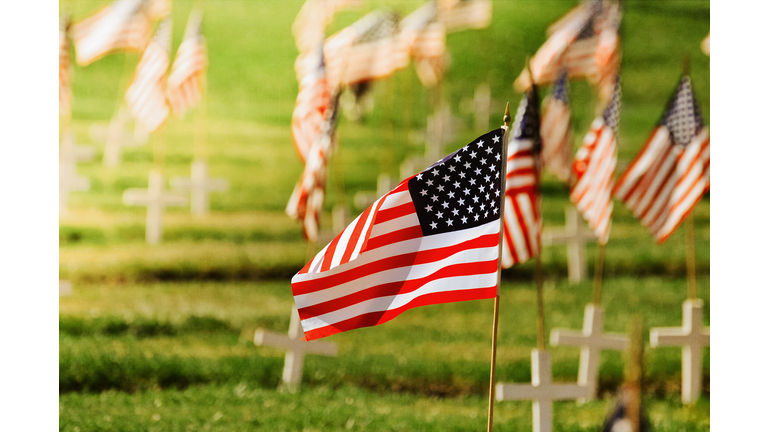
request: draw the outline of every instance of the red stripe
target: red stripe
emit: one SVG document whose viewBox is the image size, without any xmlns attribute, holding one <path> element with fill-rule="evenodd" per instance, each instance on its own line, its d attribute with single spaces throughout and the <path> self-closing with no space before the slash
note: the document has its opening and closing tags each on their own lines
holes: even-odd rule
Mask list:
<svg viewBox="0 0 768 432">
<path fill-rule="evenodd" d="M 490 247 L 498 244 L 498 234 L 488 234 L 456 244 L 430 250 L 410 252 L 388 257 L 349 269 L 343 272 L 314 279 L 292 283 L 293 296 L 316 292 L 339 285 L 376 273 L 392 269 L 430 263 L 444 259 L 458 252 L 471 249 Z M 326 254 L 326 261 L 330 261 L 328 252 Z"/>
<path fill-rule="evenodd" d="M 379 211 L 376 216 L 376 224 L 387 222 L 410 214 L 415 213 L 415 208 L 413 202 L 409 200 L 408 202 L 398 206 L 382 210 Z"/>
<path fill-rule="evenodd" d="M 328 246 L 325 253 L 323 258 L 323 262 L 321 268 L 321 272 L 327 271 L 330 268 L 335 251 L 338 244 L 340 240 L 341 235 L 336 236 Z"/>
<path fill-rule="evenodd" d="M 317 339 L 353 329 L 373 326 L 384 323 L 396 317 L 407 310 L 412 308 L 443 303 L 448 303 L 473 300 L 477 300 L 494 298 L 497 293 L 496 286 L 491 287 L 481 288 L 467 290 L 433 293 L 418 297 L 402 307 L 380 312 L 373 312 L 364 314 L 324 327 L 308 331 L 305 334 L 307 341 Z"/>
<path fill-rule="evenodd" d="M 367 244 L 365 248 L 365 251 L 373 250 L 394 243 L 424 236 L 423 235 L 420 224 L 415 226 L 409 227 L 387 233 L 367 240 Z"/>
<path fill-rule="evenodd" d="M 340 264 L 348 263 L 350 259 L 355 247 L 358 242 L 366 221 L 372 209 L 373 208 L 369 207 L 359 216 L 358 222 L 355 226 L 347 242 L 347 246 L 341 259 Z"/>
</svg>

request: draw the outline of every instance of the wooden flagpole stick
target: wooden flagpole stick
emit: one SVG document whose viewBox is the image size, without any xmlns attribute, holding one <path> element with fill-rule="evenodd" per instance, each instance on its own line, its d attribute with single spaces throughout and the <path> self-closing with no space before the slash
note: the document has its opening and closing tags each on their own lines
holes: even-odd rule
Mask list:
<svg viewBox="0 0 768 432">
<path fill-rule="evenodd" d="M 686 255 L 687 267 L 688 289 L 688 299 L 693 300 L 698 299 L 697 291 L 695 269 L 695 241 L 694 218 L 692 211 L 687 218 L 686 225 Z M 684 53 L 681 60 L 682 66 L 682 73 L 684 76 L 690 74 L 690 61 L 688 53 Z"/>
<path fill-rule="evenodd" d="M 497 347 L 498 324 L 500 297 L 500 290 L 502 263 L 501 261 L 504 235 L 505 195 L 502 195 L 500 206 L 500 226 L 498 256 L 497 279 L 497 294 L 494 300 L 494 314 L 492 330 L 492 340 L 491 367 L 489 397 L 488 416 L 487 431 L 492 432 L 493 426 L 493 414 L 496 384 L 495 386 L 496 359 Z M 502 148 L 501 155 L 502 165 L 500 175 L 501 179 L 500 190 L 505 192 L 506 188 L 507 154 L 508 138 L 510 133 L 509 129 L 511 120 L 509 108 L 509 103 L 507 103 L 503 120 L 505 132 L 502 141 Z"/>
<path fill-rule="evenodd" d="M 598 242 L 597 247 L 597 254 L 595 266 L 593 294 L 592 304 L 595 306 L 600 306 L 601 302 L 601 296 L 603 277 L 604 270 L 605 252 L 606 245 Z"/>
</svg>

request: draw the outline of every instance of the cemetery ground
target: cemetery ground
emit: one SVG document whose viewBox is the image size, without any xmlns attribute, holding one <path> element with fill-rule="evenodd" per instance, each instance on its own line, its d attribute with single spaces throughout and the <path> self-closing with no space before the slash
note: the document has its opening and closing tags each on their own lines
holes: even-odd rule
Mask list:
<svg viewBox="0 0 768 432">
<path fill-rule="evenodd" d="M 283 211 L 302 167 L 292 148 L 289 126 L 297 89 L 293 68 L 296 53 L 290 27 L 302 3 L 228 1 L 226 7 L 205 9 L 204 26 L 210 61 L 205 117 L 195 110 L 182 119 L 173 119 L 145 145 L 125 148 L 117 168 L 102 165 L 103 145 L 90 137 L 91 125 L 106 125 L 116 110 L 125 70 L 132 71 L 139 57 L 112 54 L 84 68 L 75 66 L 73 128 L 77 143 L 95 148 L 95 160 L 77 165 L 78 174 L 90 180 L 90 190 L 70 193 L 67 213 L 60 218 L 59 278 L 73 282 L 72 293 L 59 299 L 59 430 L 482 430 L 486 420 L 493 301 L 486 300 L 416 308 L 381 326 L 350 331 L 325 339 L 338 344 L 338 357 L 306 356 L 302 387 L 296 392 L 278 390 L 285 351 L 252 343 L 256 327 L 286 334 L 292 305 L 290 277 L 325 244 L 306 245 L 299 228 Z M 615 201 L 611 239 L 607 246 L 603 290 L 605 332 L 625 333 L 633 315 L 643 317 L 645 356 L 644 402 L 654 431 L 709 430 L 709 347 L 704 350 L 702 398 L 688 407 L 680 402 L 681 350 L 675 347 L 649 348 L 648 332 L 651 327 L 680 326 L 686 290 L 685 226 L 659 247 L 623 205 Z M 709 124 L 709 60 L 697 47 L 709 30 L 709 2 L 625 2 L 624 22 L 623 107 L 619 133 L 619 174 L 640 148 L 658 118 L 679 77 L 681 53 L 690 53 L 693 86 Z M 458 109 L 482 81 L 492 89 L 491 128 L 500 125 L 504 101 L 515 107 L 521 97 L 510 89 L 525 60 L 545 39 L 544 27 L 576 2 L 552 2 L 494 2 L 494 21 L 488 30 L 467 30 L 447 37 L 452 63 L 440 92 L 456 117 L 457 133 L 445 150 L 454 150 L 484 132 L 472 129 L 473 116 Z M 421 133 L 432 110 L 431 95 L 409 69 L 373 86 L 374 110 L 359 124 L 342 115 L 338 131 L 340 148 L 331 161 L 323 227 L 330 228 L 332 207 L 346 202 L 353 217 L 363 210 L 352 205 L 355 192 L 374 190 L 380 171 L 397 177 L 400 161 L 424 153 Z M 146 209 L 122 204 L 124 189 L 147 186 L 148 171 L 158 163 L 156 149 L 162 149 L 165 178 L 190 175 L 196 122 L 205 120 L 209 175 L 229 181 L 229 191 L 211 194 L 211 212 L 204 217 L 191 215 L 188 208 L 167 208 L 161 244 L 148 246 L 144 239 Z M 530 383 L 530 350 L 536 346 L 534 264 L 530 262 L 502 273 L 497 382 Z M 547 337 L 552 328 L 581 329 L 585 304 L 591 301 L 592 279 L 576 284 L 568 283 L 566 246 L 550 246 L 542 252 Z M 602 352 L 598 399 L 581 405 L 571 401 L 555 403 L 555 430 L 595 430 L 602 424 L 623 379 L 624 358 L 619 351 Z M 709 198 L 707 194 L 694 210 L 698 296 L 704 300 L 704 325 L 709 326 Z M 568 202 L 568 189 L 546 174 L 542 185 L 544 229 L 563 226 Z M 531 430 L 531 401 L 495 402 L 495 431 Z M 594 98 L 586 83 L 572 83 L 575 148 L 594 117 Z M 579 358 L 578 347 L 551 347 L 554 381 L 576 382 Z M 174 47 L 178 46 L 192 2 L 174 1 Z M 367 2 L 364 10 L 340 12 L 329 30 L 330 34 L 385 2 Z M 105 1 L 72 4 L 74 18 L 82 17 Z M 416 1 L 395 3 L 404 15 L 420 5 Z M 587 246 L 590 276 L 595 262 L 595 245 Z"/>
</svg>

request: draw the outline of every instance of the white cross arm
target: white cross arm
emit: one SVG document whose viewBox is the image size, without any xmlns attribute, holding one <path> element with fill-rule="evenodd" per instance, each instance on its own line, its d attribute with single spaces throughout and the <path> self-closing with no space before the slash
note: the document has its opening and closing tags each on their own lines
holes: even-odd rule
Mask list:
<svg viewBox="0 0 768 432">
<path fill-rule="evenodd" d="M 588 396 L 588 388 L 575 384 L 550 384 L 546 386 L 532 386 L 529 384 L 510 384 L 500 383 L 496 385 L 496 401 L 511 400 L 571 400 L 580 398 L 584 398 Z"/>
<path fill-rule="evenodd" d="M 188 199 L 186 196 L 168 195 L 162 195 L 160 198 L 148 196 L 147 189 L 126 189 L 123 194 L 123 202 L 127 205 L 146 205 L 151 202 L 157 200 L 161 204 L 165 206 L 182 206 L 188 204 Z"/>
<path fill-rule="evenodd" d="M 542 244 L 546 246 L 565 243 L 575 240 L 584 241 L 591 241 L 597 239 L 592 231 L 580 231 L 576 233 L 561 229 L 547 229 L 542 232 L 541 237 Z"/>
<path fill-rule="evenodd" d="M 710 339 L 709 328 L 702 328 L 698 335 L 691 334 L 690 330 L 683 327 L 663 327 L 651 329 L 650 336 L 650 343 L 651 347 L 688 345 L 693 342 L 697 342 L 701 345 L 709 345 Z"/>
<path fill-rule="evenodd" d="M 257 329 L 254 338 L 254 344 L 261 346 L 271 346 L 284 348 L 293 351 L 297 351 L 328 356 L 336 356 L 338 352 L 336 344 L 328 342 L 314 341 L 310 342 L 297 339 L 292 339 L 285 335 L 271 332 L 261 329 Z"/>
<path fill-rule="evenodd" d="M 174 189 L 185 190 L 189 190 L 197 186 L 208 191 L 215 191 L 220 192 L 228 190 L 228 182 L 226 179 L 218 178 L 208 178 L 201 184 L 193 179 L 186 177 L 173 177 L 170 181 L 170 186 Z"/>
<path fill-rule="evenodd" d="M 575 346 L 588 345 L 597 348 L 619 350 L 625 350 L 629 345 L 629 338 L 623 335 L 601 334 L 594 334 L 586 335 L 582 332 L 558 329 L 552 329 L 550 337 L 550 343 L 554 346 L 562 345 Z"/>
</svg>

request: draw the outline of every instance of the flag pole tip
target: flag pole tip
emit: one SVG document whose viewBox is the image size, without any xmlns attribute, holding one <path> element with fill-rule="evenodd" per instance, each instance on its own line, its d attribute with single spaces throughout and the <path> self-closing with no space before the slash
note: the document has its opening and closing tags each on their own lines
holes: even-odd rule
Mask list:
<svg viewBox="0 0 768 432">
<path fill-rule="evenodd" d="M 511 120 L 509 104 L 509 102 L 507 102 L 503 119 L 504 125 L 508 127 Z"/>
</svg>

